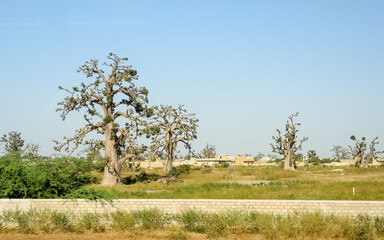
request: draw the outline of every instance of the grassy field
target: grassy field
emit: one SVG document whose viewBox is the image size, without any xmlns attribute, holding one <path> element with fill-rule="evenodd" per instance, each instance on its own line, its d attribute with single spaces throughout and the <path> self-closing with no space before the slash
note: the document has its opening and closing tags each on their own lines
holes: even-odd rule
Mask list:
<svg viewBox="0 0 384 240">
<path fill-rule="evenodd" d="M 163 239 L 180 240 L 207 239 L 211 238 L 220 239 L 362 239 L 384 239 L 384 218 L 363 216 L 353 217 L 344 217 L 328 215 L 317 213 L 298 213 L 285 216 L 264 214 L 253 212 L 206 213 L 189 210 L 179 214 L 165 214 L 155 209 L 128 212 L 120 211 L 109 213 L 89 213 L 75 214 L 71 212 L 37 211 L 32 209 L 26 212 L 18 211 L 8 211 L 0 214 L 0 239 L 110 239 Z"/>
<path fill-rule="evenodd" d="M 308 170 L 300 169 L 296 171 L 286 171 L 281 168 L 273 166 L 240 166 L 236 167 L 192 170 L 190 173 L 184 173 L 179 176 L 184 181 L 179 183 L 162 184 L 155 181 L 148 181 L 138 182 L 128 185 L 122 185 L 114 187 L 102 187 L 94 184 L 92 187 L 105 190 L 114 198 L 152 198 L 175 199 L 270 199 L 325 200 L 384 200 L 384 168 L 380 167 L 362 168 L 352 167 L 345 167 L 338 171 L 331 167 L 310 167 Z M 161 169 L 143 170 L 150 174 L 164 175 Z M 131 177 L 133 180 L 139 172 L 132 174 L 124 172 L 123 177 Z M 353 195 L 353 187 L 356 191 Z"/>
</svg>

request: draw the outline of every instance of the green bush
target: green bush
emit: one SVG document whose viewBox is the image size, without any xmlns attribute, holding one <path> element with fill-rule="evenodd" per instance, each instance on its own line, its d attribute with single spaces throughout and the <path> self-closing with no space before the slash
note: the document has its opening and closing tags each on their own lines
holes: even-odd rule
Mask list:
<svg viewBox="0 0 384 240">
<path fill-rule="evenodd" d="M 146 210 L 137 211 L 133 212 L 135 221 L 141 228 L 146 230 L 157 229 L 163 229 L 166 222 L 166 220 L 165 216 L 160 210 L 156 209 L 144 209 Z"/>
<path fill-rule="evenodd" d="M 132 212 L 121 211 L 111 212 L 112 224 L 112 228 L 116 230 L 122 231 L 126 231 L 132 229 L 135 225 L 135 221 L 134 216 Z"/>
<path fill-rule="evenodd" d="M 122 183 L 126 185 L 130 185 L 135 183 L 138 182 L 146 182 L 155 181 L 163 177 L 158 174 L 154 173 L 147 173 L 144 171 L 143 171 L 138 174 L 129 176 L 122 179 Z"/>
<path fill-rule="evenodd" d="M 64 198 L 83 186 L 89 184 L 96 183 L 97 179 L 91 174 L 92 169 L 92 165 L 83 160 L 77 159 L 69 159 L 67 158 L 51 160 L 23 160 L 14 156 L 9 155 L 0 158 L 0 187 L 0 198 L 44 198 L 48 199 L 55 198 Z"/>
<path fill-rule="evenodd" d="M 81 217 L 78 227 L 81 232 L 83 229 L 87 230 L 91 230 L 94 232 L 103 232 L 106 230 L 106 226 L 102 223 L 102 218 L 101 214 L 97 213 L 84 213 Z"/>
<path fill-rule="evenodd" d="M 192 170 L 192 166 L 187 164 L 183 165 L 181 165 L 176 167 L 172 167 L 172 168 L 169 172 L 169 176 L 177 177 L 181 174 L 186 173 L 184 174 L 189 174 Z"/>
</svg>

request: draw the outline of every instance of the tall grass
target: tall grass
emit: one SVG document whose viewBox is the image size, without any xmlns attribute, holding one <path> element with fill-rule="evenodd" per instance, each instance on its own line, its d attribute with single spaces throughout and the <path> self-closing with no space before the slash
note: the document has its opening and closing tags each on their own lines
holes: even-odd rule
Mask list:
<svg viewBox="0 0 384 240">
<path fill-rule="evenodd" d="M 298 213 L 286 215 L 272 215 L 255 212 L 233 212 L 211 213 L 188 210 L 179 214 L 167 214 L 155 209 L 135 211 L 118 211 L 110 213 L 83 213 L 75 214 L 71 212 L 61 212 L 45 210 L 39 211 L 32 209 L 28 211 L 6 211 L 0 214 L 0 232 L 5 233 L 46 234 L 75 232 L 80 234 L 90 232 L 143 231 L 144 234 L 154 231 L 169 231 L 169 239 L 188 239 L 188 233 L 194 233 L 203 234 L 210 238 L 214 238 L 245 234 L 257 236 L 267 239 L 309 239 L 384 239 L 384 217 L 370 217 L 366 215 L 362 215 L 355 217 L 346 217 L 330 215 L 324 215 L 320 213 Z"/>
</svg>

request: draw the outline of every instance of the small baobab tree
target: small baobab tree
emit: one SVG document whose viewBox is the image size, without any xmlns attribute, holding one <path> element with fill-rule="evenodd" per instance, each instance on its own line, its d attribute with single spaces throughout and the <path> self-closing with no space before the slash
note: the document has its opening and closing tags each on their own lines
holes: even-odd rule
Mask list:
<svg viewBox="0 0 384 240">
<path fill-rule="evenodd" d="M 341 159 L 346 159 L 350 158 L 350 152 L 345 148 L 339 145 L 333 145 L 333 147 L 330 151 L 334 153 L 333 157 L 336 159 L 340 160 Z"/>
<path fill-rule="evenodd" d="M 1 137 L 0 142 L 1 142 L 5 144 L 5 151 L 9 154 L 20 154 L 24 145 L 24 141 L 21 137 L 21 133 L 14 131 L 12 131 L 7 134 L 8 135 L 5 134 Z"/>
<path fill-rule="evenodd" d="M 313 159 L 318 158 L 318 156 L 315 150 L 309 150 L 307 153 L 307 158 L 309 159 Z"/>
<path fill-rule="evenodd" d="M 369 166 L 369 162 L 375 158 L 378 156 L 376 155 L 383 153 L 383 151 L 377 151 L 375 146 L 380 143 L 378 141 L 378 137 L 374 138 L 368 146 L 368 144 L 365 137 L 362 137 L 361 140 L 358 139 L 353 135 L 349 138 L 355 142 L 354 146 L 349 146 L 350 149 L 352 154 L 356 161 L 356 166 L 364 167 L 366 168 Z M 368 149 L 368 153 L 366 155 L 365 153 Z"/>
<path fill-rule="evenodd" d="M 153 118 L 149 121 L 148 126 L 146 131 L 147 137 L 151 137 L 152 141 L 152 149 L 156 149 L 157 153 L 165 153 L 164 171 L 168 172 L 172 169 L 172 164 L 175 158 L 175 154 L 178 143 L 182 143 L 190 153 L 192 152 L 190 142 L 195 139 L 197 139 L 197 126 L 198 119 L 195 118 L 195 114 L 188 114 L 181 104 L 177 108 L 161 105 L 153 107 Z"/>
<path fill-rule="evenodd" d="M 254 160 L 257 161 L 258 161 L 264 158 L 265 156 L 266 155 L 260 152 L 259 151 L 256 155 L 255 157 L 254 155 Z"/>
<path fill-rule="evenodd" d="M 202 150 L 200 154 L 201 157 L 204 158 L 214 158 L 216 155 L 216 147 L 213 145 L 211 145 L 207 143 L 207 144 Z"/>
<path fill-rule="evenodd" d="M 38 153 L 40 148 L 39 144 L 32 143 L 28 143 L 30 144 L 27 144 L 27 149 L 26 149 L 29 156 L 31 156 L 35 158 L 38 158 Z"/>
<path fill-rule="evenodd" d="M 294 122 L 294 117 L 297 117 L 299 113 L 296 113 L 289 116 L 287 122 L 285 126 L 285 132 L 283 135 L 279 129 L 276 130 L 278 135 L 271 138 L 276 142 L 271 144 L 272 152 L 274 152 L 284 156 L 285 160 L 284 161 L 284 169 L 289 170 L 295 170 L 296 168 L 295 155 L 297 151 L 302 149 L 302 144 L 309 139 L 306 137 L 302 138 L 297 144 L 297 131 L 298 133 L 297 127 L 302 124 Z"/>
<path fill-rule="evenodd" d="M 91 60 L 80 67 L 78 71 L 84 73 L 88 79 L 93 79 L 88 83 L 81 83 L 79 87 L 74 87 L 71 89 L 59 88 L 67 92 L 68 96 L 61 102 L 57 110 L 62 112 L 61 116 L 64 121 L 68 114 L 73 111 L 85 110 L 84 114 L 85 126 L 77 131 L 74 137 L 69 138 L 65 137 L 63 143 L 56 142 L 55 150 L 61 151 L 63 147 L 67 151 L 71 153 L 81 144 L 86 142 L 85 138 L 88 133 L 95 132 L 102 135 L 104 139 L 99 141 L 100 146 L 102 146 L 105 155 L 104 159 L 105 165 L 102 185 L 107 185 L 111 186 L 121 183 L 121 179 L 120 174 L 122 166 L 128 159 L 134 158 L 134 155 L 137 150 L 136 141 L 141 132 L 142 120 L 148 113 L 146 105 L 148 101 L 147 96 L 148 92 L 145 87 L 137 87 L 134 82 L 138 79 L 137 71 L 133 69 L 131 65 L 124 65 L 128 58 L 121 58 L 111 52 L 107 57 L 108 63 L 99 64 L 99 60 Z"/>
</svg>

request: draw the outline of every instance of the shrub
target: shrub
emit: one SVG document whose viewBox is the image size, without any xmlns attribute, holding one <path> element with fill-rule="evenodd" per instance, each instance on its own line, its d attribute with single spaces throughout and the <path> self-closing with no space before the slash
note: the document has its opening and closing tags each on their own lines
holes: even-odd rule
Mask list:
<svg viewBox="0 0 384 240">
<path fill-rule="evenodd" d="M 106 226 L 103 225 L 101 219 L 102 218 L 101 214 L 94 212 L 96 213 L 84 213 L 81 217 L 80 221 L 79 226 L 78 225 L 80 231 L 84 229 L 87 230 L 91 230 L 94 232 L 103 232 L 106 230 Z"/>
<path fill-rule="evenodd" d="M 38 160 L 24 161 L 17 157 L 8 155 L 10 156 L 0 157 L 0 184 L 2 187 L 0 190 L 0 198 L 61 198 L 65 197 L 81 187 L 88 184 L 95 183 L 97 179 L 91 174 L 92 166 L 88 163 L 78 159 L 69 159 L 67 158 L 51 160 Z"/>
<path fill-rule="evenodd" d="M 169 176 L 177 177 L 181 174 L 186 173 L 184 174 L 189 174 L 191 172 L 192 168 L 192 166 L 187 164 L 183 164 L 185 165 L 181 165 L 176 167 L 172 167 L 172 168 L 169 172 Z"/>
<path fill-rule="evenodd" d="M 146 182 L 155 181 L 163 177 L 155 173 L 149 173 L 149 174 L 144 171 L 143 171 L 138 174 L 129 176 L 122 179 L 122 183 L 126 185 L 130 185 L 135 183 L 138 182 Z"/>
<path fill-rule="evenodd" d="M 204 217 L 204 213 L 200 212 L 197 212 L 193 210 L 187 210 L 180 215 L 179 218 L 183 227 L 188 230 L 194 232 L 201 233 L 205 232 L 205 225 L 202 221 Z"/>
<path fill-rule="evenodd" d="M 157 209 L 147 209 L 145 210 L 137 211 L 133 212 L 134 218 L 136 223 L 143 229 L 148 230 L 155 229 L 159 229 L 163 228 L 166 222 L 166 220 L 165 216 L 162 212 Z"/>
<path fill-rule="evenodd" d="M 112 228 L 116 230 L 124 231 L 129 230 L 133 228 L 135 224 L 134 214 L 131 212 L 121 211 L 118 211 L 111 213 L 112 223 Z"/>
</svg>

